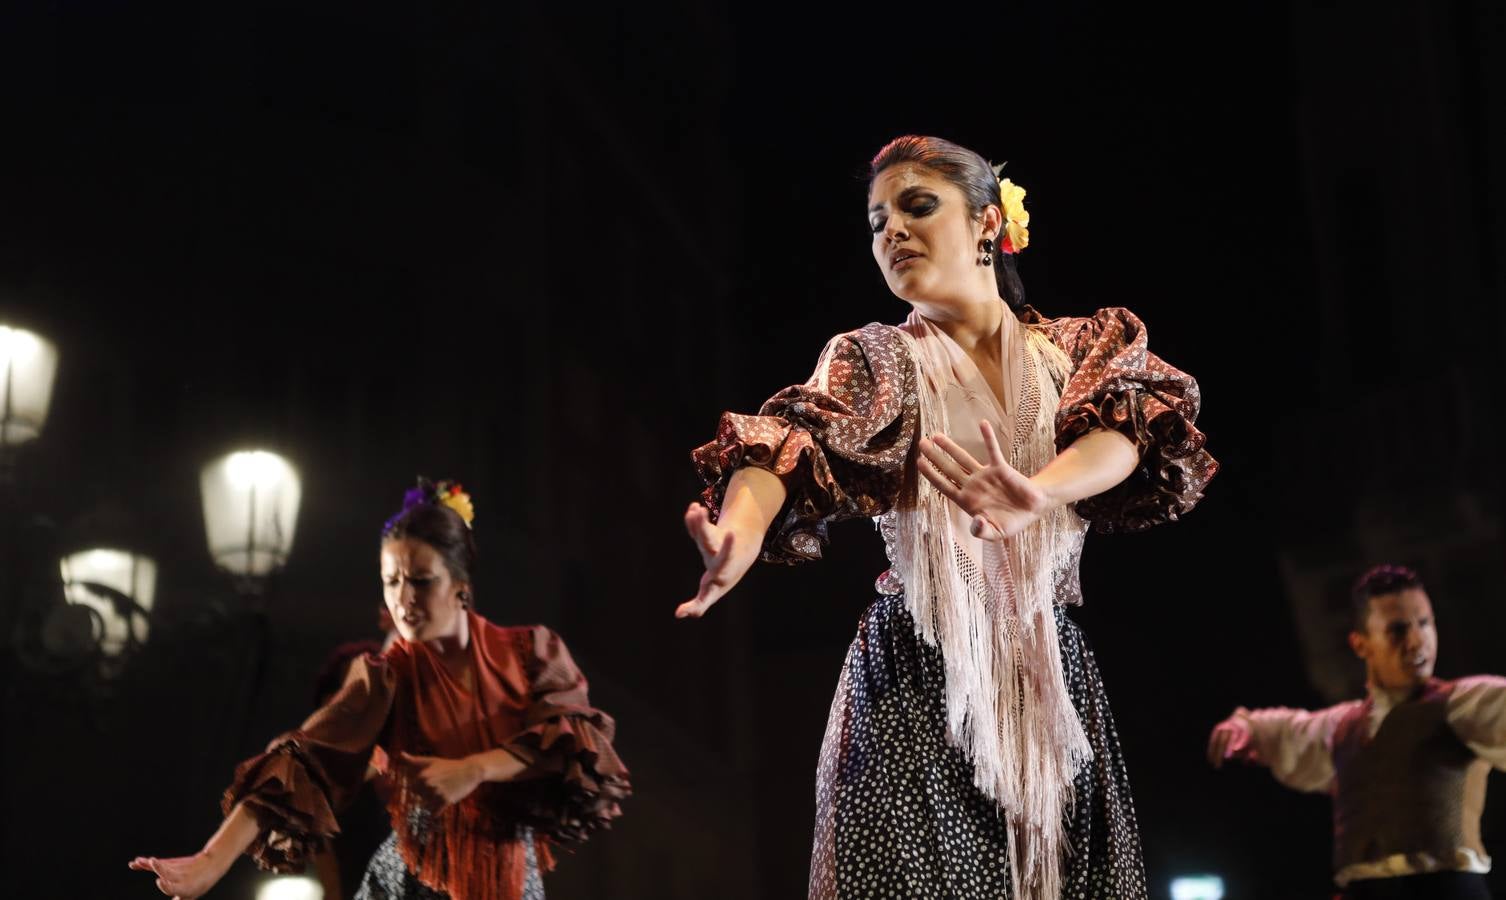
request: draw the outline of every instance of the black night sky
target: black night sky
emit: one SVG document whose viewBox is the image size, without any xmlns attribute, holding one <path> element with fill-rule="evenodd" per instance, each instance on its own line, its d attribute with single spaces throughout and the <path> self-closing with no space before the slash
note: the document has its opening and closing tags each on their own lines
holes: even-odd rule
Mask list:
<svg viewBox="0 0 1506 900">
<path fill-rule="evenodd" d="M 1220 873 L 1232 899 L 1328 897 L 1328 800 L 1286 791 L 1259 770 L 1211 771 L 1202 759 L 1207 730 L 1236 706 L 1322 706 L 1359 691 L 1359 663 L 1321 668 L 1343 652 L 1343 587 L 1365 566 L 1390 559 L 1420 567 L 1439 613 L 1442 677 L 1506 670 L 1500 415 L 1494 384 L 1506 311 L 1506 10 L 1494 2 L 1127 4 L 1081 2 L 829 10 L 756 4 L 197 3 L 8 3 L 0 13 L 0 322 L 48 335 L 62 355 L 47 429 L 21 451 L 0 514 L 0 892 L 9 897 L 154 897 L 129 857 L 190 853 L 211 833 L 232 767 L 308 713 L 315 673 L 336 643 L 378 636 L 377 532 L 417 473 L 462 479 L 477 501 L 480 611 L 499 623 L 545 622 L 565 636 L 618 732 L 636 792 L 613 829 L 563 859 L 547 883 L 551 898 L 780 898 L 804 896 L 815 761 L 841 660 L 884 557 L 868 522 L 839 525 L 825 561 L 755 572 L 702 622 L 672 619 L 701 571 L 680 516 L 699 488 L 688 458 L 726 409 L 751 411 L 774 390 L 804 379 L 831 334 L 906 314 L 872 262 L 863 212 L 866 159 L 896 134 L 939 134 L 1001 161 L 1029 192 L 1032 243 L 1019 265 L 1031 302 L 1049 316 L 1127 305 L 1147 323 L 1151 349 L 1200 380 L 1209 447 L 1224 469 L 1185 521 L 1138 535 L 1089 536 L 1078 619 L 1096 648 L 1129 764 L 1154 899 L 1178 873 Z M 258 607 L 239 598 L 205 551 L 197 472 L 213 456 L 251 444 L 282 452 L 299 467 L 305 491 L 291 558 Z M 36 663 L 37 628 L 56 602 L 58 553 L 106 540 L 153 555 L 161 569 L 151 640 L 120 672 Z M 355 872 L 383 828 L 377 810 L 348 826 Z M 251 897 L 259 874 L 244 860 L 210 897 Z M 1484 820 L 1486 848 L 1506 855 L 1500 796 Z"/>
</svg>

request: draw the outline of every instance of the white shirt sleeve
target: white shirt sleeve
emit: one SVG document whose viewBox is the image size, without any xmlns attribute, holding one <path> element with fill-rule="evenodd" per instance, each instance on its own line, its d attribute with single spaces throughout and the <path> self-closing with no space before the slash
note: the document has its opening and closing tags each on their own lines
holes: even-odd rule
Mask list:
<svg viewBox="0 0 1506 900">
<path fill-rule="evenodd" d="M 1459 679 L 1455 682 L 1448 701 L 1447 718 L 1456 735 L 1472 750 L 1496 769 L 1506 771 L 1506 677 L 1482 675 Z"/>
<path fill-rule="evenodd" d="M 1329 792 L 1335 775 L 1332 757 L 1332 740 L 1336 726 L 1347 712 L 1359 705 L 1360 701 L 1350 701 L 1324 710 L 1313 711 L 1285 708 L 1271 708 L 1255 710 L 1240 709 L 1235 712 L 1249 726 L 1256 761 L 1269 767 L 1274 777 L 1284 785 L 1304 792 Z"/>
</svg>

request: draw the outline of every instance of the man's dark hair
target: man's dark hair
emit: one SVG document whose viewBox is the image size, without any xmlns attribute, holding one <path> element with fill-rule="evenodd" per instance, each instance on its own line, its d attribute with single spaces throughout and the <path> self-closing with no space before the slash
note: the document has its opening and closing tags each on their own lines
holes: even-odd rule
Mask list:
<svg viewBox="0 0 1506 900">
<path fill-rule="evenodd" d="M 1356 581 L 1351 593 L 1354 630 L 1366 632 L 1372 597 L 1396 593 L 1411 588 L 1423 588 L 1422 580 L 1415 570 L 1401 565 L 1383 564 L 1369 569 Z"/>
</svg>

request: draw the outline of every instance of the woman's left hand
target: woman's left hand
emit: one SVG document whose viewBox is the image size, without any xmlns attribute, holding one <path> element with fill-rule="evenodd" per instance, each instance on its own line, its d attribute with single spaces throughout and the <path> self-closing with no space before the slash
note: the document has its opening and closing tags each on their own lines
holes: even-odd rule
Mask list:
<svg viewBox="0 0 1506 900">
<path fill-rule="evenodd" d="M 972 516 L 971 533 L 980 539 L 998 541 L 1019 533 L 1050 508 L 1051 500 L 1046 492 L 1007 462 L 991 424 L 984 419 L 979 425 L 990 458 L 987 465 L 980 463 L 946 434 L 936 434 L 933 439 L 921 439 L 919 446 L 923 457 L 917 461 L 917 468 L 942 494 Z"/>
<path fill-rule="evenodd" d="M 459 802 L 476 790 L 485 778 L 481 765 L 469 759 L 454 760 L 438 757 L 414 755 L 404 752 L 399 754 L 398 766 L 406 771 L 410 784 L 422 794 L 427 804 L 436 809 Z"/>
</svg>

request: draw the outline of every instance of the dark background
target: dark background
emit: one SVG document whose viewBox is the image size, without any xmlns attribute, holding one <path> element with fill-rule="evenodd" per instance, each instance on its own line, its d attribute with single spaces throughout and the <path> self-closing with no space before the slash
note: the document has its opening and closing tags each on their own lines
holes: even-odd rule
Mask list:
<svg viewBox="0 0 1506 900">
<path fill-rule="evenodd" d="M 63 354 L 47 431 L 22 454 L 4 518 L 5 679 L 0 717 L 0 894 L 42 897 L 152 897 L 151 879 L 125 870 L 131 855 L 191 853 L 213 829 L 231 768 L 307 712 L 314 673 L 335 643 L 376 635 L 376 531 L 416 472 L 462 479 L 477 501 L 481 611 L 501 623 L 547 622 L 565 636 L 618 729 L 637 792 L 614 829 L 562 860 L 550 897 L 803 897 L 816 755 L 840 662 L 883 556 L 867 522 L 837 527 L 827 560 L 797 569 L 760 568 L 703 622 L 671 619 L 699 573 L 679 516 L 698 489 L 687 458 L 726 408 L 745 410 L 807 373 L 831 333 L 905 315 L 871 261 L 863 213 L 863 163 L 887 138 L 910 132 L 944 135 L 1001 161 L 1029 192 L 1033 240 L 1020 265 L 1032 302 L 1050 316 L 1125 304 L 1148 322 L 1151 348 L 1201 380 L 1209 445 L 1225 468 L 1185 522 L 1136 536 L 1089 538 L 1079 619 L 1095 642 L 1129 762 L 1154 898 L 1186 871 L 1223 874 L 1232 899 L 1327 896 L 1328 802 L 1283 790 L 1261 771 L 1211 772 L 1201 758 L 1208 728 L 1237 704 L 1318 706 L 1355 693 L 1361 673 L 1342 651 L 1342 588 L 1367 564 L 1392 559 L 1422 566 L 1440 615 L 1442 676 L 1504 669 L 1498 360 L 1506 287 L 1506 13 L 1498 3 L 1345 3 L 1065 4 L 834 10 L 754 4 L 98 3 L 8 3 L 0 20 L 0 320 L 48 335 Z M 152 641 L 117 676 L 34 670 L 9 648 L 58 596 L 57 553 L 104 540 L 152 553 L 161 569 Z M 210 457 L 250 443 L 284 452 L 302 472 L 305 493 L 292 558 L 260 609 L 237 599 L 205 552 L 196 477 Z M 243 861 L 213 896 L 250 897 L 256 872 Z M 1487 814 L 1487 848 L 1506 853 L 1506 816 Z M 265 622 L 270 647 L 259 670 L 255 634 Z"/>
</svg>

